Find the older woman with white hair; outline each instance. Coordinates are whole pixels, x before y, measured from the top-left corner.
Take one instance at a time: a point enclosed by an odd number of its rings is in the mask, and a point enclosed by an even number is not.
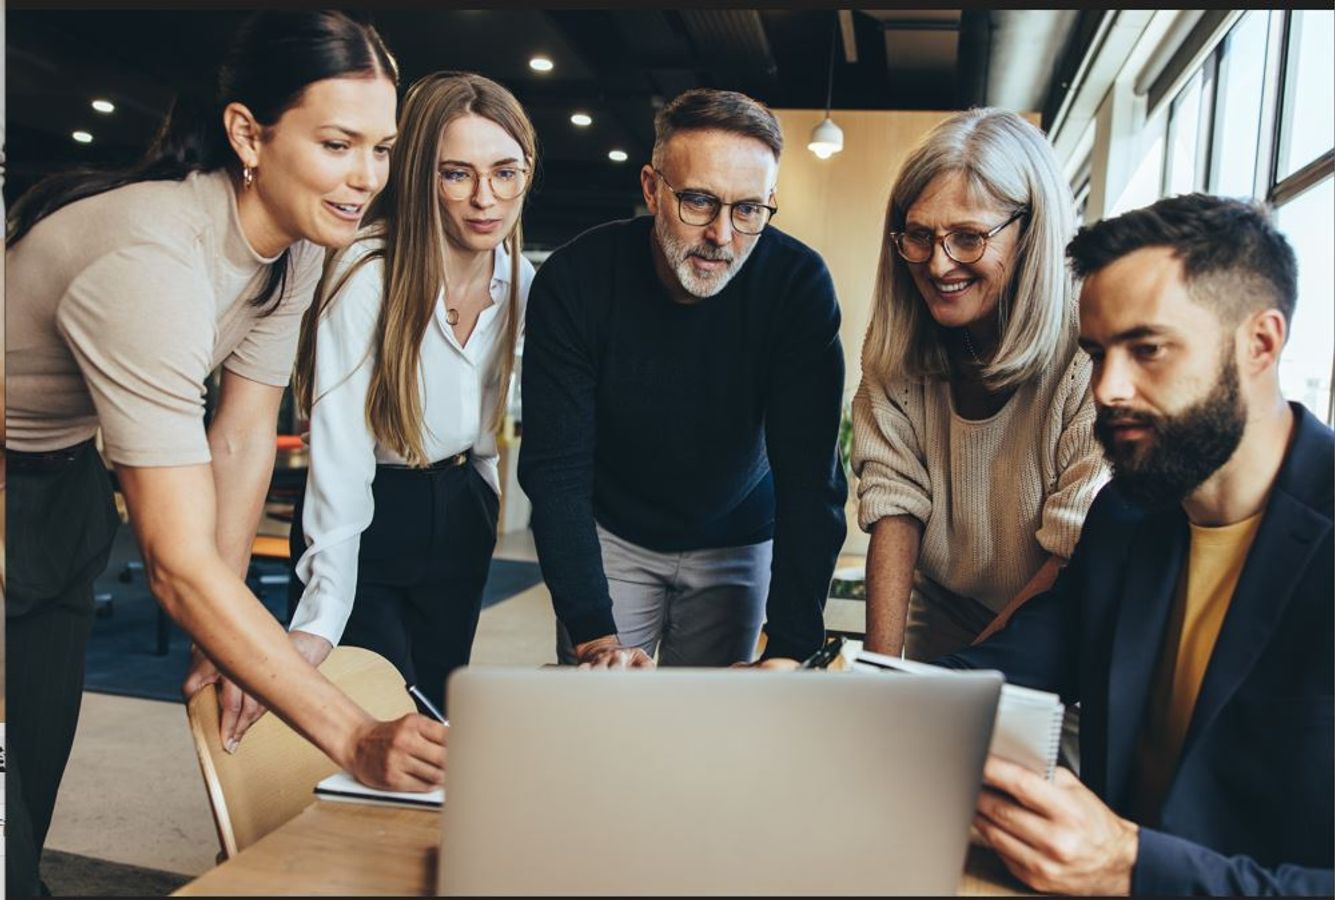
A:
[[[867,568],[867,649],[924,660],[957,650],[999,629],[1019,606],[1051,585],[1075,546],[1088,507],[1108,474],[1093,432],[1090,359],[1077,348],[1076,300],[1062,252],[1074,229],[1074,201],[1042,132],[1021,117],[996,109],[978,109],[956,114],[936,127],[908,157],[891,191],[871,322],[863,348],[863,377],[853,403],[853,470],[859,475],[859,523],[871,536]]]

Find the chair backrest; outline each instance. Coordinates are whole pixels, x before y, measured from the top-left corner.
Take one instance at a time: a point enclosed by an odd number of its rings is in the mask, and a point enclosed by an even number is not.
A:
[[[333,761],[270,712],[250,727],[233,755],[223,751],[219,734],[219,701],[217,688],[210,686],[197,692],[187,703],[188,720],[224,857],[228,859],[299,813],[314,800],[313,786],[339,769]],[[400,673],[386,659],[364,648],[336,646],[319,669],[325,676],[371,714],[383,720],[395,719],[416,710]]]

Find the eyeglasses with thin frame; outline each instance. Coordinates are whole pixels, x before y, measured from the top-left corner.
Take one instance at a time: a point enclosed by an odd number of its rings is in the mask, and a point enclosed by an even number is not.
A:
[[[654,167],[656,174],[676,197],[679,219],[685,224],[695,226],[707,226],[715,220],[724,207],[729,208],[732,227],[740,233],[747,235],[758,235],[778,211],[778,207],[747,200],[727,204],[711,194],[690,190],[679,191],[673,188],[661,171]]]
[[[492,194],[499,200],[511,200],[521,195],[527,186],[529,170],[524,166],[513,164],[502,165],[482,173],[469,166],[447,163],[440,166],[438,174],[445,195],[453,200],[466,200],[473,197],[481,181],[485,179]]]
[[[984,255],[988,242],[1008,226],[1027,214],[1028,208],[1021,208],[1005,221],[985,233],[968,230],[957,230],[938,236],[924,229],[893,232],[889,234],[899,253],[907,262],[918,264],[930,260],[936,244],[941,244],[948,258],[957,263],[967,265],[978,261]]]

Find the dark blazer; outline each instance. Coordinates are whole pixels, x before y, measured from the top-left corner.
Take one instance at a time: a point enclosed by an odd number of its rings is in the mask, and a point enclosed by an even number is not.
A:
[[[1131,892],[1159,894],[1333,894],[1335,857],[1335,748],[1332,737],[1335,631],[1332,541],[1333,438],[1330,430],[1299,405],[1293,404],[1296,427],[1209,662],[1178,764],[1156,828],[1142,827]],[[1011,682],[1060,693],[1066,703],[1081,702],[1081,779],[1120,815],[1130,819],[1137,744],[1176,587],[1189,550],[1189,526],[1181,506],[1150,513],[1127,502],[1113,482],[1102,491],[1091,508],[1072,558],[1052,589],[1024,606],[1005,629],[983,644],[937,662],[956,668],[1000,668]]]

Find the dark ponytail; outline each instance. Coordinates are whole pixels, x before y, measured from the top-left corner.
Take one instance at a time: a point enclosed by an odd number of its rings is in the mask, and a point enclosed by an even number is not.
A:
[[[192,172],[209,172],[225,169],[236,178],[240,164],[226,137],[221,112],[232,101],[246,105],[261,126],[273,126],[285,111],[299,103],[307,86],[322,79],[363,74],[399,82],[396,62],[373,27],[359,23],[340,11],[262,11],[248,17],[235,35],[219,71],[216,93],[212,96],[179,94],[142,160],[127,169],[109,171],[84,168],[48,176],[29,190],[12,207],[7,223],[6,246],[16,244],[43,218],[75,201],[137,182],[182,179]],[[280,302],[290,254],[286,249],[269,269],[263,288],[250,302],[271,312]]]

